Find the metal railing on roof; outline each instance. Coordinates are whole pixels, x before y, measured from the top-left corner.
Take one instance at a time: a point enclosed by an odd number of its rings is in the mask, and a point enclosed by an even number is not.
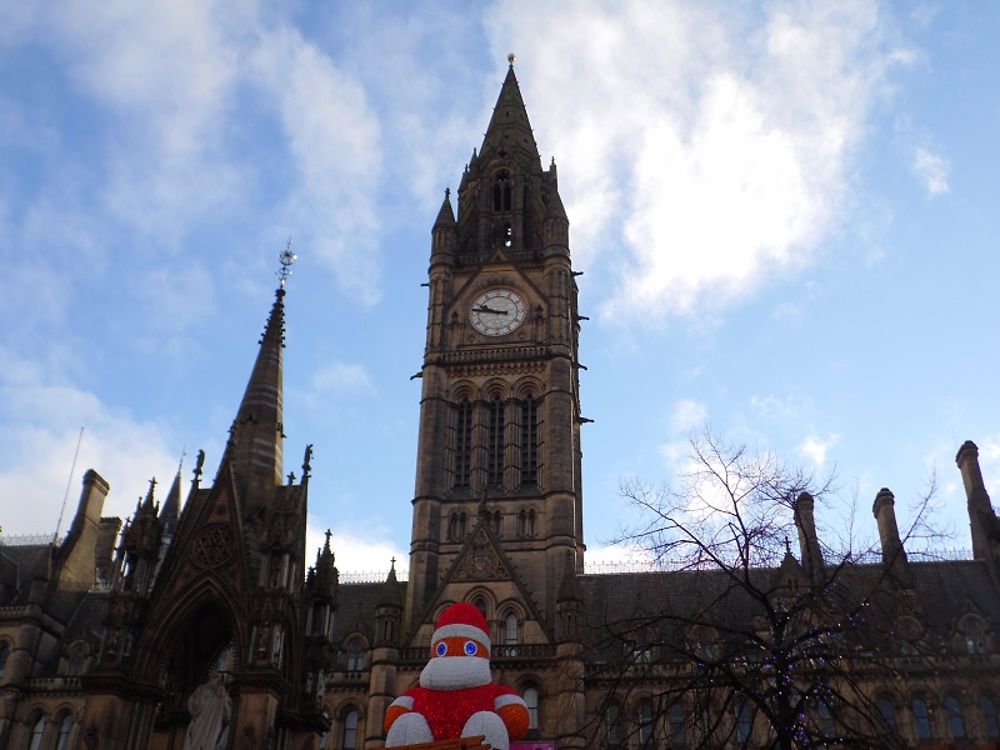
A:
[[[376,570],[374,571],[361,571],[339,572],[338,581],[343,584],[382,583],[388,578],[389,570]],[[408,570],[396,569],[396,577],[399,582],[406,582],[408,579]]]
[[[21,546],[34,546],[54,544],[61,544],[63,538],[57,537],[51,533],[38,533],[36,534],[26,534],[12,535],[6,534],[0,535],[0,546],[6,546],[10,547]]]

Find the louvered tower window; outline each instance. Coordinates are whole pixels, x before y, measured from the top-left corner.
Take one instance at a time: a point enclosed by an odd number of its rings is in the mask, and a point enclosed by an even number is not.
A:
[[[503,487],[504,463],[504,403],[497,394],[489,403],[488,439],[487,452],[487,482],[490,487]]]
[[[494,211],[510,211],[512,207],[512,194],[509,176],[506,172],[499,172],[494,183],[493,197]]]
[[[534,397],[528,396],[521,403],[521,481],[523,485],[536,485],[538,480],[538,402]]]
[[[471,474],[473,443],[473,406],[468,400],[464,400],[456,405],[455,445],[454,464],[454,487],[459,488],[468,488],[471,483]]]

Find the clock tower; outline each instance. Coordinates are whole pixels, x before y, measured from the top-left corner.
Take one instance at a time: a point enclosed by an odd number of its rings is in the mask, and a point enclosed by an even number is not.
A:
[[[550,639],[561,578],[582,569],[583,554],[577,291],[568,244],[568,220],[559,195],[556,164],[543,168],[514,71],[513,57],[480,150],[473,152],[457,191],[457,216],[448,191],[432,230],[427,321],[407,608],[407,625],[414,645],[443,604],[463,599],[473,601],[502,629],[504,601],[516,601],[522,623],[542,641]]]

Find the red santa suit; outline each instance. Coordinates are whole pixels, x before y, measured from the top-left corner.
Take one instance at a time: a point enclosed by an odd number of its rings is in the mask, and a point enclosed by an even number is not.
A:
[[[387,710],[384,725],[387,734],[386,747],[483,735],[494,750],[507,750],[510,739],[517,740],[528,730],[530,719],[525,703],[511,688],[490,683],[489,655],[490,643],[486,621],[478,609],[468,603],[458,603],[445,610],[438,622],[432,640],[432,656],[421,674],[420,686],[412,688],[394,701]]]

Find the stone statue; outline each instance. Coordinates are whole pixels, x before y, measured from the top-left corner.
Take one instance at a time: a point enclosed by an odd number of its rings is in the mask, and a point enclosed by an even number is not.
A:
[[[183,750],[221,750],[225,747],[228,726],[231,718],[232,702],[222,682],[222,675],[214,670],[205,682],[194,690],[188,700],[187,705],[191,718],[186,735]]]

